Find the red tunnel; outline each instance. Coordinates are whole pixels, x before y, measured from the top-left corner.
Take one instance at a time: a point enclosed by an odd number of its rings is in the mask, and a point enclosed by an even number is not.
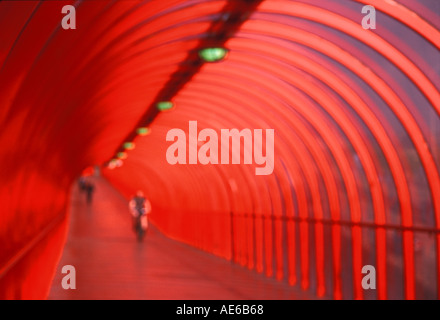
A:
[[[428,0],[233,0],[0,1],[0,299],[45,299],[62,253],[69,225],[68,209],[72,186],[81,174],[98,171],[128,199],[141,188],[152,203],[151,223],[167,236],[318,296],[331,299],[439,299],[440,287],[440,3]],[[362,286],[363,266],[375,266],[378,289],[367,293]],[[66,4],[74,7],[76,27],[65,30],[62,21]],[[366,4],[375,7],[376,29],[366,29],[363,25]],[[218,54],[220,61],[210,61]]]

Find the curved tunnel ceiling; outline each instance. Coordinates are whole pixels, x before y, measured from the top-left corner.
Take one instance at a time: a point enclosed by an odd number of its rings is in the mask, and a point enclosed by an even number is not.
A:
[[[440,8],[429,1],[336,0],[322,1],[303,0],[229,1],[176,0],[162,1],[98,1],[0,2],[0,72],[1,174],[4,180],[0,196],[6,207],[0,225],[0,239],[7,244],[0,256],[7,297],[19,295],[27,281],[12,286],[13,280],[30,271],[16,262],[23,248],[56,221],[63,222],[47,232],[47,239],[28,252],[35,252],[30,261],[50,260],[54,265],[61,249],[67,223],[64,216],[71,182],[89,165],[103,165],[103,175],[127,196],[143,188],[153,203],[152,221],[167,235],[276,278],[329,298],[403,298],[438,297],[440,278],[440,141],[440,95],[439,90]],[[189,121],[197,121],[198,131],[208,127],[220,134],[221,129],[275,129],[274,170],[270,175],[255,175],[256,164],[224,165],[170,165],[166,160],[168,131],[176,127],[188,133]],[[377,295],[365,297],[360,270],[365,264],[375,264],[378,274]],[[66,4],[75,4],[78,23],[77,30],[62,30],[60,9]],[[225,47],[229,51],[223,62],[203,63],[198,54],[203,47]],[[377,30],[364,30],[361,25],[363,5],[373,5],[377,11]],[[108,168],[110,160],[123,150],[127,155],[120,167]],[[155,106],[161,101],[172,101],[174,108],[160,113]],[[145,137],[135,134],[138,127],[148,127],[150,131]],[[134,142],[134,150],[124,150],[124,142]],[[418,276],[421,270],[428,276],[423,282]],[[30,222],[24,226],[17,223],[20,218]],[[420,241],[430,244],[420,250]],[[254,150],[245,149],[241,158]]]

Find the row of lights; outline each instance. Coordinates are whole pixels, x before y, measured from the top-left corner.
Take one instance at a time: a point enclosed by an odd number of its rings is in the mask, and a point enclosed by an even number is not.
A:
[[[211,63],[220,61],[225,59],[228,53],[227,49],[219,47],[213,48],[204,48],[199,51],[199,56],[203,61]],[[134,142],[125,142],[123,145],[123,151],[117,153],[115,157],[109,162],[107,166],[110,170],[122,166],[124,160],[128,158],[127,150],[128,151],[132,150],[136,147]],[[166,111],[172,109],[174,106],[173,102],[169,101],[161,101],[156,104],[156,108],[160,111]],[[136,129],[137,136],[145,136],[151,133],[151,129],[147,127],[140,127]]]

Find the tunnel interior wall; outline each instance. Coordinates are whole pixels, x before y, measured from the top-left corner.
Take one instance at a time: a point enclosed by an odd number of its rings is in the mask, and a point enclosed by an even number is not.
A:
[[[439,31],[432,27],[435,8],[427,9],[424,2],[413,3],[403,2],[396,7],[375,1],[380,27],[373,32],[361,28],[363,1],[317,3],[312,1],[264,1],[242,26],[237,34],[224,45],[230,51],[225,61],[205,65],[172,99],[174,109],[161,113],[149,126],[151,133],[133,139],[135,150],[125,150],[128,157],[120,167],[104,170],[105,176],[129,198],[138,189],[144,190],[153,203],[152,221],[167,235],[265,274],[325,297],[352,299],[373,299],[436,298],[439,277],[438,244],[439,205],[437,199],[439,152],[438,68],[429,63],[439,55],[435,38]],[[241,139],[240,165],[221,165],[221,129],[250,130],[254,143],[257,130],[275,129],[274,171],[267,175],[256,175],[255,169],[262,166],[253,162],[244,166],[245,154],[255,157],[255,150]],[[197,136],[203,128],[217,133],[217,164],[191,164],[191,147],[199,153],[205,141]],[[184,164],[171,164],[167,157],[170,148],[178,139],[167,139],[173,128],[185,133]],[[364,290],[362,283],[364,266],[374,266],[377,273],[377,290]],[[197,131],[190,127],[197,120]]]
[[[0,298],[44,298],[65,240],[70,187],[87,166],[102,165],[104,176],[128,198],[138,189],[143,189],[153,204],[151,219],[166,235],[324,297],[365,299],[438,298],[440,276],[440,217],[439,138],[440,134],[439,51],[439,4],[423,0],[290,1],[266,0],[245,14],[237,30],[222,29],[232,10],[227,1],[0,1],[0,205]],[[219,43],[229,50],[225,60],[214,63],[187,62],[208,39],[215,45],[214,32],[228,36]],[[238,146],[229,145],[240,164],[221,164],[221,130],[246,131]],[[174,142],[166,137],[173,128],[184,134],[185,164],[171,164],[166,154]],[[212,164],[188,164],[206,142],[196,136],[205,128],[213,139]],[[63,5],[75,5],[78,22],[77,30],[64,30],[61,26]],[[362,8],[369,3],[377,8],[377,30],[367,30],[362,27]],[[263,142],[273,129],[274,135],[273,161],[268,144],[261,144],[266,163],[257,163],[254,143],[260,133]],[[362,267],[372,265],[377,271],[377,290],[362,289]],[[135,143],[118,168],[107,167],[127,141]],[[175,107],[159,113],[156,107],[162,97],[169,97]],[[147,136],[134,135],[139,125],[148,126],[151,131]],[[274,168],[261,176],[256,172],[266,164]],[[191,132],[191,123],[197,121],[197,129]]]

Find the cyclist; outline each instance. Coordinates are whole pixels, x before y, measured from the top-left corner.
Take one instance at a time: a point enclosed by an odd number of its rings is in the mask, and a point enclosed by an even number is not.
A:
[[[148,221],[147,216],[151,211],[151,205],[149,201],[145,197],[143,191],[139,190],[129,203],[129,207],[133,218],[133,228],[137,235],[139,241],[142,239],[148,227]]]

